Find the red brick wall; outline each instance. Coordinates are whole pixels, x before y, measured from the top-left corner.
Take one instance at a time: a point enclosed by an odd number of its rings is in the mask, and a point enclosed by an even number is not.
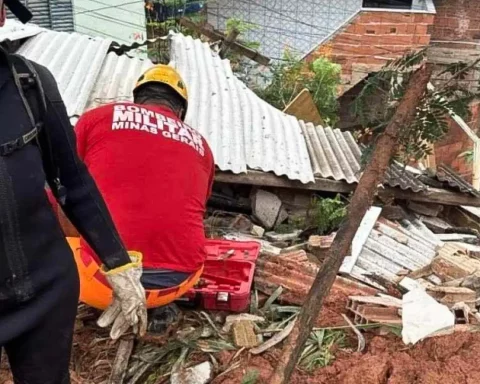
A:
[[[333,37],[310,54],[307,59],[312,60],[320,56],[325,56],[342,65],[342,77],[345,84],[352,86],[365,77],[365,72],[374,71],[383,66],[388,59],[400,57],[407,52],[428,45],[430,41],[430,28],[434,20],[434,15],[430,14],[390,12],[386,11],[373,12],[361,11],[351,23]]]
[[[455,41],[480,41],[480,2],[477,0],[436,0],[435,5],[437,13],[435,19],[432,32],[432,40]]]
[[[467,162],[462,158],[458,156],[462,153],[473,149],[473,143],[470,139],[457,123],[452,119],[450,123],[450,129],[446,137],[442,140],[435,144],[435,160],[437,165],[446,164],[455,170],[469,182],[472,183],[473,169],[472,164]]]

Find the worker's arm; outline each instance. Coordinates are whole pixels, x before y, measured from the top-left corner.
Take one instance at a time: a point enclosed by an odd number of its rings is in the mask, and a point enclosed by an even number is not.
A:
[[[44,121],[44,130],[48,129],[54,160],[59,169],[62,184],[66,189],[66,200],[62,208],[68,218],[78,230],[80,234],[93,249],[108,269],[113,269],[131,262],[119,236],[101,195],[86,167],[77,154],[75,136],[72,128],[63,102],[53,77],[50,72],[43,67],[35,65],[44,89],[47,107],[47,112]],[[47,181],[52,189],[56,187],[53,180],[55,173],[51,168],[51,164],[45,163]],[[39,140],[46,140],[45,131],[43,131]]]

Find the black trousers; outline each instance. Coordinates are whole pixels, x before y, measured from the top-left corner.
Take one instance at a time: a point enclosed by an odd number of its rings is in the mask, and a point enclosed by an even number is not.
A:
[[[10,300],[3,300],[0,296],[0,344],[7,354],[13,375],[15,384],[70,384],[69,365],[70,360],[74,325],[76,316],[79,292],[78,274],[74,263],[63,260],[61,269],[58,265],[52,267],[48,266],[34,274],[34,280],[49,281],[30,300],[20,303]],[[65,254],[63,256],[71,259],[71,255]]]

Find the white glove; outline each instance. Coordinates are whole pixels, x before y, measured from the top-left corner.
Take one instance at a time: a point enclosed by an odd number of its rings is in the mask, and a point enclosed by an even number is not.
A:
[[[104,312],[96,323],[101,327],[106,327],[113,324],[110,334],[111,338],[115,340],[121,336],[132,326],[134,333],[142,336],[146,333],[147,325],[147,316],[145,291],[140,281],[142,274],[142,254],[134,252],[128,252],[133,262],[109,271],[102,270],[113,290],[113,302]]]

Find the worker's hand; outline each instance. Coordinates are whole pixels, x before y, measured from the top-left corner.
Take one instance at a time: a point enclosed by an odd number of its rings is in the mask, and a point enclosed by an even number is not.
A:
[[[142,255],[138,253],[129,252],[132,262],[121,267],[108,271],[102,270],[113,289],[113,302],[100,317],[97,323],[100,327],[106,327],[113,324],[110,335],[113,340],[117,339],[125,333],[132,326],[133,332],[141,337],[145,334],[147,326],[147,316],[145,290],[141,284],[140,280],[142,273]]]

